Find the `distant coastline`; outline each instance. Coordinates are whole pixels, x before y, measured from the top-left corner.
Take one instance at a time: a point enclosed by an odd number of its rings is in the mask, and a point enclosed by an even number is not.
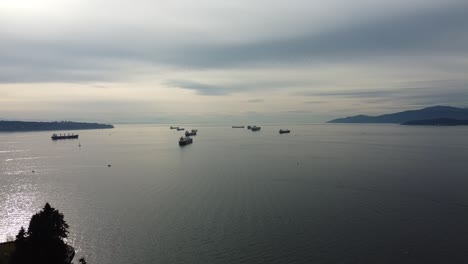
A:
[[[401,125],[407,125],[432,126],[468,126],[468,120],[462,120],[447,118],[438,118],[438,119],[418,120],[410,121],[402,123]]]
[[[376,116],[359,115],[355,116],[349,116],[344,118],[340,118],[328,121],[327,123],[389,123],[409,125],[442,125],[446,126],[461,125],[468,119],[468,108],[460,108],[448,106],[435,106],[416,110],[412,110]]]
[[[38,122],[16,121],[0,121],[0,132],[18,132],[25,131],[23,132],[32,131],[48,131],[71,130],[75,130],[98,129],[111,129],[115,126],[108,124],[91,123],[81,122],[64,121],[44,122]]]

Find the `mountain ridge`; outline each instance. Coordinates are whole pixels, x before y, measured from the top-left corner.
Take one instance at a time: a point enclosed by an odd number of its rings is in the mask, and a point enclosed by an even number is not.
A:
[[[377,116],[359,115],[354,116],[350,116],[343,118],[339,118],[328,121],[327,123],[393,123],[398,124],[410,121],[419,120],[424,120],[444,118],[456,119],[463,120],[468,119],[468,108],[461,108],[449,106],[433,106],[425,108],[416,110],[408,110],[389,114],[385,114]]]

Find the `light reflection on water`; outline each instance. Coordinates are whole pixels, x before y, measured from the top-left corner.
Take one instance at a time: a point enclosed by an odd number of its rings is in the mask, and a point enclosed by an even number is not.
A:
[[[20,171],[11,171],[5,172],[5,175],[19,175],[21,174],[26,175],[24,174],[29,173],[29,171],[24,171],[18,170]]]
[[[4,160],[7,162],[15,161],[26,160],[42,159],[49,158],[47,157],[25,157],[23,158],[9,158]]]
[[[16,153],[29,151],[31,150],[0,150],[0,153]]]
[[[30,155],[34,151],[30,147],[34,145],[27,139],[34,135],[33,133],[9,133],[5,134],[0,134],[0,138],[17,138],[22,140],[8,141],[0,141],[0,216],[0,241],[14,238],[22,225],[27,229],[31,216],[41,208],[36,205],[43,195],[42,191],[39,187],[38,182],[40,175],[47,171],[47,162],[42,163],[39,159],[47,159],[48,157],[41,155]]]
[[[3,234],[2,241],[14,237],[18,232],[21,225],[27,229],[30,218],[36,211],[33,206],[35,200],[37,200],[37,188],[33,184],[17,179],[17,183],[12,186],[0,186],[2,202],[2,217],[0,217],[0,234]]]

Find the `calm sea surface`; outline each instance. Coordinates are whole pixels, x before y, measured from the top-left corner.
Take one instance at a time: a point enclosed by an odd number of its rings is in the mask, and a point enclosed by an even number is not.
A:
[[[148,263],[283,263],[468,263],[468,127],[411,127],[395,125],[355,125],[322,124],[318,125],[290,125],[291,134],[278,135],[279,126],[263,126],[260,133],[223,126],[184,126],[200,129],[192,145],[180,148],[177,142],[181,132],[170,130],[168,126],[136,125],[121,125],[112,130],[97,130],[79,131],[80,140],[51,141],[50,132],[0,133],[0,242],[15,235],[21,226],[27,226],[30,217],[48,202],[63,213],[70,226],[69,242],[77,249],[77,257],[86,256],[89,263],[109,264]]]

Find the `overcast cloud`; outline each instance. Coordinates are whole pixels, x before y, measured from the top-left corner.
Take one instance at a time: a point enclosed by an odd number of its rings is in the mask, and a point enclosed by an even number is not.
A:
[[[237,1],[233,2],[173,0],[169,1],[130,0],[108,1],[49,0],[39,1],[0,1],[0,117],[26,119],[93,119],[112,122],[182,122],[189,121],[212,122],[248,119],[275,121],[321,122],[331,118],[354,113],[382,113],[441,104],[468,107],[468,6],[468,1],[417,0],[375,1],[302,1]],[[182,118],[190,113],[190,121]]]

